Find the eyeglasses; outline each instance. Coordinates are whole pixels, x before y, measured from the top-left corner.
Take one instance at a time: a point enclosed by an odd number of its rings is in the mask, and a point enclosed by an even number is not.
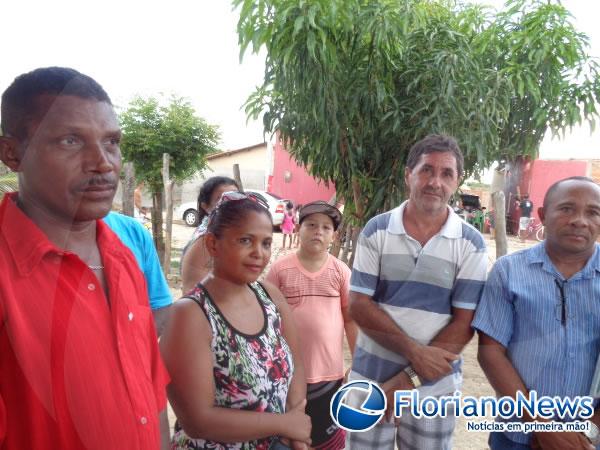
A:
[[[246,193],[238,191],[229,191],[223,193],[215,208],[216,210],[225,203],[231,201],[235,201],[248,199],[268,209],[268,205],[265,200],[258,196],[252,193]]]
[[[233,201],[246,200],[250,200],[265,208],[268,212],[269,208],[265,200],[258,196],[252,193],[246,193],[238,191],[227,191],[222,194],[214,209],[212,211],[209,216],[209,224],[216,214],[220,207],[229,202]]]
[[[254,202],[263,207],[268,211],[269,210],[268,205],[265,200],[258,196],[252,193],[246,193],[238,191],[227,191],[222,194],[214,209],[212,211],[209,216],[208,222],[211,223],[217,212],[223,205],[233,201],[245,200],[249,200]]]

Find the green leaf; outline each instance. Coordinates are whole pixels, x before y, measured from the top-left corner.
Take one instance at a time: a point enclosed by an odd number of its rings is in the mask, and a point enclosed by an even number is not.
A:
[[[504,10],[494,14],[476,5],[442,0],[368,0],[253,0],[251,4],[237,0],[234,4],[241,5],[238,32],[241,46],[265,42],[267,53],[264,84],[246,102],[246,114],[262,115],[266,132],[279,131],[293,158],[318,178],[335,183],[337,194],[345,200],[349,211],[366,211],[356,222],[362,223],[405,192],[402,175],[408,151],[415,141],[435,131],[452,133],[464,148],[466,172],[474,173],[496,160],[513,159],[522,154],[535,156],[546,131],[559,132],[585,118],[593,127],[598,114],[596,103],[600,95],[598,63],[587,56],[587,37],[575,30],[563,5],[537,0],[509,0]],[[351,182],[359,180],[360,195],[355,197]]]

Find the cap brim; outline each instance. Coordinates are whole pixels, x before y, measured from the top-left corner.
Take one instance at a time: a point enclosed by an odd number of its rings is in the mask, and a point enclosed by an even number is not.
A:
[[[310,215],[319,213],[324,214],[331,218],[334,224],[336,231],[342,221],[342,215],[340,211],[332,205],[324,204],[307,204],[302,207],[300,213],[299,222],[302,222],[306,217]]]

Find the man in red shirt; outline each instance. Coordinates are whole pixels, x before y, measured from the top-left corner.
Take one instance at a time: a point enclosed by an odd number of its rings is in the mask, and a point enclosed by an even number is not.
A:
[[[1,116],[0,159],[19,176],[19,193],[5,195],[0,205],[0,450],[41,449],[83,449],[90,450],[167,448],[169,436],[165,391],[168,377],[159,355],[144,279],[132,254],[100,219],[109,212],[117,185],[121,159],[119,146],[121,131],[109,97],[98,83],[75,70],[55,67],[36,70],[18,77],[2,95]]]

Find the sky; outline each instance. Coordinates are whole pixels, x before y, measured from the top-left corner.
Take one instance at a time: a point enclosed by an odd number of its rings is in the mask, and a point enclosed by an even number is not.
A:
[[[260,58],[249,53],[240,65],[236,29],[237,15],[232,10],[231,2],[224,0],[119,1],[54,0],[50,1],[2,1],[0,35],[1,49],[0,92],[4,91],[17,75],[39,67],[55,65],[72,67],[94,78],[105,88],[116,106],[125,107],[136,94],[147,96],[160,93],[180,95],[189,99],[200,116],[220,129],[222,138],[221,147],[226,150],[244,147],[263,142],[262,126],[256,122],[247,125],[242,106],[246,98],[262,80],[264,69],[264,55]]]
[[[0,92],[4,91],[16,76],[38,67],[56,65],[72,67],[95,78],[109,94],[117,107],[124,107],[136,95],[174,94],[188,98],[200,116],[220,128],[222,150],[229,150],[249,146],[263,141],[262,125],[257,121],[248,122],[242,106],[247,97],[262,80],[264,69],[264,54],[258,56],[247,53],[240,65],[236,29],[237,16],[229,0],[173,0],[169,1],[107,0],[102,2],[85,0],[19,1],[7,0],[2,4],[0,34],[1,49],[0,70]],[[577,130],[565,141],[547,139],[542,148],[542,156],[547,158],[571,156],[600,158],[600,132],[590,138],[588,127]],[[591,37],[591,54],[600,57],[600,32],[596,23],[600,13],[600,2],[584,0],[564,0],[563,4],[574,14],[576,27]],[[497,7],[501,2],[489,0],[484,2]]]

